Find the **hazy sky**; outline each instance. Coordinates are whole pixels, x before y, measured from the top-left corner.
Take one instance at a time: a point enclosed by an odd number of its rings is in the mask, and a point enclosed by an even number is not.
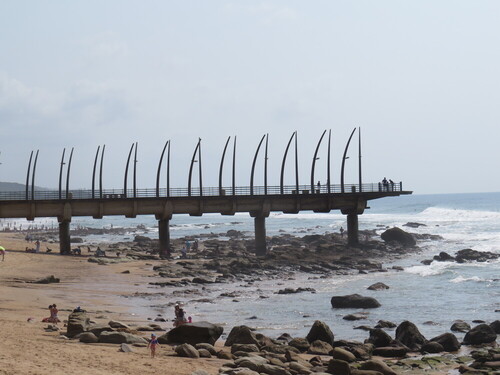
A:
[[[104,188],[122,188],[126,159],[131,143],[138,142],[138,188],[154,187],[158,160],[165,141],[172,140],[172,187],[186,187],[190,159],[197,142],[201,137],[204,186],[216,186],[220,157],[227,137],[237,135],[237,179],[239,185],[248,185],[252,158],[262,134],[269,133],[269,185],[278,184],[282,156],[291,133],[298,130],[301,182],[307,185],[315,146],[324,129],[331,129],[333,150],[332,169],[333,183],[339,183],[339,170],[343,148],[354,126],[362,129],[363,181],[376,182],[386,176],[419,193],[442,193],[500,191],[500,173],[496,173],[500,156],[500,1],[333,1],[225,1],[101,1],[19,1],[0,1],[0,181],[24,183],[30,150],[40,150],[35,184],[46,187],[57,187],[62,149],[75,147],[70,188],[90,188],[96,146],[106,144],[104,167]],[[357,138],[350,148],[346,183],[357,183]],[[317,179],[326,180],[326,146],[324,142],[317,166]],[[286,183],[294,183],[292,157],[287,162]],[[262,184],[262,156],[258,165],[256,183]],[[224,182],[230,184],[229,167]]]

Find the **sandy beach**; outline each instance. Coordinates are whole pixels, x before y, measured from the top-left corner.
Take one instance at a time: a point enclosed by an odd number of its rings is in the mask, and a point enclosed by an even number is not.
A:
[[[0,374],[64,374],[76,372],[82,374],[156,374],[189,375],[198,369],[216,375],[227,360],[214,357],[193,359],[178,357],[173,346],[163,344],[154,359],[150,359],[149,350],[144,346],[134,346],[131,353],[121,352],[119,344],[86,344],[65,337],[65,322],[73,309],[79,306],[86,310],[92,322],[105,325],[112,320],[122,322],[131,328],[148,325],[155,316],[145,318],[130,313],[130,308],[134,294],[156,280],[163,273],[164,283],[182,286],[187,274],[198,275],[202,278],[214,276],[209,271],[214,265],[219,275],[244,273],[249,270],[263,274],[272,270],[271,277],[281,277],[281,268],[276,264],[293,265],[312,272],[318,271],[310,267],[323,261],[321,271],[325,273],[330,261],[341,264],[352,270],[380,272],[380,264],[375,261],[384,257],[404,256],[406,251],[402,248],[393,248],[391,256],[387,254],[387,248],[377,244],[364,244],[363,257],[355,256],[355,249],[343,247],[341,237],[330,236],[337,249],[337,253],[327,256],[325,237],[311,236],[310,241],[320,241],[314,256],[309,252],[307,260],[299,258],[282,239],[274,238],[274,254],[259,260],[244,251],[234,258],[227,256],[241,241],[228,242],[229,248],[221,249],[217,246],[216,253],[224,252],[224,256],[209,257],[209,262],[204,256],[215,250],[204,249],[190,261],[149,259],[152,255],[129,248],[127,256],[116,257],[117,246],[106,247],[108,254],[103,266],[95,256],[90,263],[90,254],[82,246],[82,256],[61,256],[56,252],[57,244],[41,241],[41,253],[30,253],[25,251],[26,246],[33,247],[33,243],[27,243],[22,232],[2,232],[0,236],[0,244],[8,250],[0,265]],[[432,366],[425,362],[410,362],[421,358],[417,352],[404,359],[386,358],[392,365],[408,374],[442,374],[458,368],[462,360],[450,360],[445,356],[433,357]],[[55,303],[59,308],[59,331],[49,331],[42,319],[49,316],[48,306]],[[162,329],[156,333],[160,335],[172,328],[172,320],[166,316],[167,321],[158,322]],[[52,275],[60,279],[59,283],[41,284],[33,282]],[[219,339],[216,344],[216,349],[229,352],[232,348],[223,346],[224,342]],[[165,297],[164,305],[169,306],[176,302],[171,298]],[[324,367],[332,357],[326,355],[321,358]],[[301,358],[307,361],[315,356],[301,353]],[[467,355],[469,349],[456,354],[454,358]],[[146,338],[150,332],[132,332]],[[347,269],[341,268],[329,271],[343,273]],[[120,245],[120,251],[125,246],[137,246],[130,243]],[[143,239],[145,249],[150,246],[150,242]],[[144,259],[134,260],[139,254],[143,254]],[[54,250],[50,253],[44,252],[48,246]],[[232,327],[224,327],[226,336]]]
[[[133,324],[146,322],[134,322],[131,317],[123,313],[124,308],[117,305],[111,305],[105,296],[110,293],[116,293],[116,290],[99,289],[99,284],[105,285],[111,281],[124,294],[130,284],[144,282],[148,275],[143,262],[130,262],[102,267],[87,261],[87,257],[67,257],[45,253],[33,254],[24,252],[25,244],[23,235],[12,233],[1,233],[0,243],[8,250],[4,262],[0,262],[0,374],[66,374],[70,373],[89,374],[190,374],[197,369],[203,369],[211,374],[215,374],[224,361],[219,359],[209,359],[199,360],[176,357],[171,347],[164,345],[159,349],[158,356],[154,359],[150,359],[148,348],[135,348],[133,353],[119,353],[119,346],[110,344],[83,344],[77,341],[61,339],[59,332],[45,332],[47,324],[40,321],[49,314],[47,307],[55,302],[59,309],[59,318],[64,321],[68,316],[71,310],[80,305],[88,310],[93,320],[105,322],[113,319]],[[53,274],[62,280],[59,284],[39,284],[27,283]],[[94,291],[89,287],[88,280],[92,280],[95,287]],[[65,333],[64,323],[59,323],[62,333]],[[121,274],[125,269],[130,270],[130,274]],[[47,245],[42,242],[42,250]]]

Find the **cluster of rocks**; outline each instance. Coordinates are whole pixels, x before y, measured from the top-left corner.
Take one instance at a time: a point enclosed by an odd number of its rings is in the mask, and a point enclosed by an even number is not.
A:
[[[371,329],[368,339],[363,343],[343,340],[335,341],[334,336],[329,327],[321,321],[316,321],[306,338],[293,338],[285,334],[274,340],[254,332],[249,327],[243,326],[234,327],[230,333],[225,344],[231,347],[231,362],[225,363],[219,372],[228,375],[255,375],[259,374],[280,375],[319,374],[352,375],[359,374],[388,374],[393,375],[415,367],[422,368],[431,366],[442,360],[437,357],[427,357],[417,360],[408,357],[409,353],[419,352],[427,354],[458,351],[462,345],[489,345],[494,346],[500,324],[500,320],[490,324],[481,324],[468,331],[461,344],[453,333],[446,333],[427,340],[413,323],[406,321],[397,326],[394,339],[380,328]],[[459,366],[462,373],[471,373],[478,369],[491,371],[500,369],[500,357],[498,349],[488,349],[472,355],[475,361],[468,366],[472,359],[458,356],[452,364]],[[374,359],[373,356],[385,358],[401,358],[401,360],[389,363]],[[315,355],[308,360],[299,354]]]
[[[67,326],[66,337],[73,339],[77,339],[81,342],[86,343],[101,343],[124,344],[129,344],[139,346],[145,346],[149,342],[144,338],[137,334],[140,331],[157,331],[162,329],[159,325],[152,323],[143,327],[134,327],[133,329],[127,325],[120,322],[111,320],[106,324],[96,324],[92,322],[86,312],[74,312],[69,315]]]
[[[434,261],[438,261],[443,262],[445,261],[450,262],[464,263],[471,262],[485,262],[493,260],[496,260],[500,258],[500,254],[484,251],[479,251],[471,249],[464,249],[457,252],[455,256],[453,256],[445,252],[441,252],[432,259],[425,260],[421,262],[428,265]]]

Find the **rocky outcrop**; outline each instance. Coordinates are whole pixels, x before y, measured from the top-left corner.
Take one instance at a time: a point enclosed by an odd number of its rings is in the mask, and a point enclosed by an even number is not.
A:
[[[396,242],[402,245],[407,246],[415,246],[416,242],[415,238],[409,233],[404,231],[398,227],[394,227],[385,231],[381,234],[381,238],[386,242]]]
[[[207,322],[199,322],[193,323],[184,324],[173,329],[158,338],[159,343],[172,344],[180,344],[187,343],[193,345],[201,343],[206,343],[214,345],[215,343],[223,333],[223,326],[218,325]]]
[[[143,338],[129,333],[123,332],[102,332],[99,338],[99,343],[105,343],[120,344],[124,343],[131,344],[147,344],[147,341]]]
[[[450,333],[445,333],[441,335],[440,335],[429,340],[431,342],[436,342],[440,344],[443,348],[444,351],[448,352],[452,352],[457,351],[460,349],[461,345],[457,338],[454,334]]]
[[[362,296],[358,294],[354,294],[350,295],[340,296],[335,296],[331,298],[331,304],[333,308],[377,308],[381,306],[379,302],[375,298]]]
[[[75,336],[80,333],[87,331],[89,327],[90,323],[90,319],[85,312],[78,312],[76,313],[71,313],[68,318],[67,329],[66,337],[71,338]]]
[[[389,289],[389,286],[381,282],[377,282],[377,283],[371,285],[366,289],[370,290],[379,291]]]
[[[396,332],[396,340],[398,341],[412,350],[420,350],[421,346],[425,344],[428,340],[421,334],[416,325],[408,321],[404,321],[397,327]]]
[[[458,263],[462,263],[475,261],[478,262],[485,262],[489,260],[494,260],[499,258],[500,254],[490,252],[486,252],[478,251],[471,249],[464,249],[457,252],[455,258]]]
[[[317,340],[320,340],[329,344],[332,345],[334,341],[334,336],[332,332],[327,324],[318,320],[314,322],[314,323],[306,337],[307,341],[311,343]]]

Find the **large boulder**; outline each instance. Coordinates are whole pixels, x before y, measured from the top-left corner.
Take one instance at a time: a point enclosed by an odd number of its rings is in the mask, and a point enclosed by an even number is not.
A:
[[[333,296],[331,299],[331,304],[333,308],[377,308],[381,306],[379,302],[375,298],[362,296],[358,294],[351,294],[353,295],[337,296]]]
[[[489,325],[496,334],[500,334],[500,320],[497,320],[493,322]]]
[[[328,325],[322,321],[316,320],[310,330],[306,337],[307,341],[311,343],[317,340],[320,340],[329,344],[332,345],[334,341],[334,336]]]
[[[405,357],[408,351],[408,348],[401,346],[388,346],[384,347],[379,347],[374,349],[372,353],[373,355],[383,357],[389,358],[400,357]]]
[[[198,350],[193,347],[192,345],[186,343],[175,347],[175,351],[178,356],[182,357],[195,358],[199,358],[200,356]]]
[[[481,344],[490,343],[496,341],[497,335],[489,325],[485,324],[481,324],[471,329],[469,332],[467,332],[463,340],[463,344],[468,345],[477,345]]]
[[[365,340],[365,343],[370,343],[374,345],[376,347],[386,347],[390,345],[393,341],[392,337],[389,335],[384,331],[381,329],[378,328],[370,330],[370,334],[369,338]]]
[[[147,344],[148,342],[143,338],[139,336],[124,332],[102,332],[99,337],[99,343],[107,343],[120,344],[124,343],[129,344]]]
[[[386,242],[397,242],[405,246],[415,246],[416,242],[415,238],[409,233],[397,227],[394,227],[387,230],[381,234],[381,238]]]
[[[416,325],[408,321],[404,321],[397,327],[396,332],[396,340],[398,341],[412,350],[420,350],[421,346],[425,344],[428,340],[421,334]]]
[[[441,335],[440,335],[429,340],[431,342],[436,342],[440,344],[446,352],[452,352],[457,351],[460,349],[461,345],[455,335],[451,333],[445,333]]]
[[[241,326],[237,326],[233,327],[228,336],[225,342],[224,346],[231,346],[234,344],[254,344],[259,346],[259,342],[255,334],[249,327],[243,325]]]
[[[245,357],[237,359],[234,362],[237,367],[247,368],[254,371],[258,371],[260,367],[261,366],[270,362],[267,359],[257,355],[255,356]]]
[[[201,322],[184,324],[172,329],[168,332],[158,338],[159,343],[172,344],[180,344],[187,343],[191,345],[195,345],[199,343],[206,343],[214,345],[215,343],[223,333],[223,328],[222,326],[203,321]]]
[[[70,338],[75,336],[80,333],[87,331],[90,325],[90,319],[85,312],[74,312],[69,315],[68,319],[66,336]]]

